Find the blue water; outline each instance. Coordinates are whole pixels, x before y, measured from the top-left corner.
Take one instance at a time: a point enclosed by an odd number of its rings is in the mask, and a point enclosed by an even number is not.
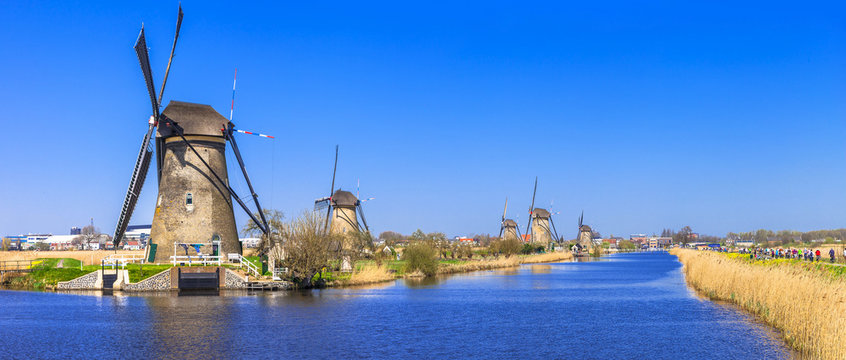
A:
[[[0,291],[0,335],[3,358],[221,358],[412,359],[459,358],[519,359],[768,359],[792,357],[776,333],[735,308],[698,298],[685,284],[676,257],[663,253],[637,253],[606,256],[602,261],[527,265],[515,269],[481,272],[420,281],[400,281],[364,288],[254,294],[228,293],[217,296],[111,296]]]

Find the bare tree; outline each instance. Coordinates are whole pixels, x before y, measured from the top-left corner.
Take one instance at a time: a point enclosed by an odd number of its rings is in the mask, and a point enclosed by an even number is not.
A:
[[[324,221],[325,217],[315,212],[305,211],[301,216],[291,221],[283,230],[281,234],[282,244],[286,257],[284,262],[289,269],[292,280],[302,287],[311,287],[314,276],[321,272],[323,268],[327,267],[331,261],[340,261],[343,236],[324,231]]]
[[[91,225],[87,225],[81,229],[81,233],[71,241],[71,244],[77,246],[87,246],[91,242],[99,239],[102,234],[99,229]]]

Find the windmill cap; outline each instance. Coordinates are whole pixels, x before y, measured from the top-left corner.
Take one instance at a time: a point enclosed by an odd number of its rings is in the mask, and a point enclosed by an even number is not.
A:
[[[358,199],[351,192],[339,190],[333,194],[331,198],[333,206],[348,206],[353,207],[358,204]]]
[[[549,218],[550,217],[550,213],[546,209],[540,208],[535,208],[532,215],[535,217],[545,218]]]
[[[582,225],[579,229],[583,232],[591,232],[592,230],[590,226],[586,225]]]
[[[200,104],[177,101],[170,101],[162,114],[177,123],[183,130],[185,135],[195,135],[222,136],[221,127],[229,121],[215,110],[209,105]],[[163,137],[175,136],[177,134],[173,130],[166,126],[158,126],[158,136]]]
[[[504,226],[507,227],[517,227],[517,222],[512,219],[506,219],[504,222]]]

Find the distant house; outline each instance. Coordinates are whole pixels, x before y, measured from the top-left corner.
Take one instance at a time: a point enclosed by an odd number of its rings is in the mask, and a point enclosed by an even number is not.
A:
[[[456,236],[454,239],[455,242],[462,245],[470,245],[474,246],[478,244],[477,243],[476,240],[472,238]]]
[[[73,248],[72,242],[78,235],[52,235],[41,241],[44,243],[49,244],[51,250],[67,250]]]
[[[256,248],[259,246],[261,239],[259,238],[240,238],[239,240],[244,248]]]
[[[630,237],[630,241],[641,244],[647,241],[647,235],[645,234],[631,234]]]
[[[754,242],[751,240],[747,240],[742,239],[734,241],[734,246],[739,247],[743,247],[748,248],[754,246]]]

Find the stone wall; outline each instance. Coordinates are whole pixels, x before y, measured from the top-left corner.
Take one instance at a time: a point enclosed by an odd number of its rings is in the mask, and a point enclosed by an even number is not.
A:
[[[171,290],[171,281],[170,270],[165,270],[161,272],[137,283],[123,284],[121,290],[126,291],[167,291]]]
[[[226,269],[225,274],[225,282],[224,289],[246,289],[247,285],[247,281],[239,275],[230,269]]]
[[[100,289],[96,284],[99,278],[99,271],[95,271],[72,280],[64,282],[59,282],[57,285],[57,289],[66,290],[81,290]]]

